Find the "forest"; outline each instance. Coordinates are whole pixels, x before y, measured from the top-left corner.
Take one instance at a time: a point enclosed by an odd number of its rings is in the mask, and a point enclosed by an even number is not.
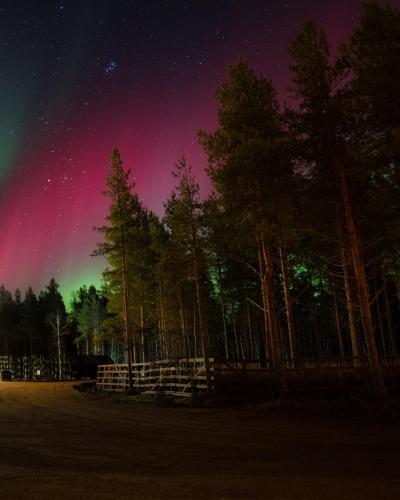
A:
[[[400,12],[389,5],[372,0],[363,2],[361,19],[348,42],[332,49],[325,33],[311,21],[295,34],[289,46],[292,76],[289,103],[279,104],[273,82],[255,72],[244,59],[230,66],[225,80],[217,90],[218,125],[215,131],[199,131],[198,138],[208,158],[207,172],[213,191],[204,200],[190,165],[183,155],[172,169],[176,187],[164,204],[165,214],[155,214],[144,205],[117,148],[111,152],[105,195],[109,198],[109,210],[104,226],[97,228],[102,240],[92,254],[104,256],[107,262],[101,289],[83,287],[76,292],[68,314],[54,280],[36,297],[30,288],[24,295],[0,289],[0,355],[54,356],[58,349],[64,357],[79,354],[105,354],[115,361],[142,362],[153,360],[201,357],[257,360],[280,373],[285,369],[302,365],[307,360],[340,359],[351,365],[367,362],[373,388],[382,395],[386,390],[382,364],[397,356],[400,345],[400,225]]]

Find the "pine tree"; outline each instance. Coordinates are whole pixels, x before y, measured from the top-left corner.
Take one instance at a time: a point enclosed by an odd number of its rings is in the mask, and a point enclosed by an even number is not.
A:
[[[384,394],[386,391],[379,359],[370,305],[370,294],[361,240],[352,198],[351,186],[364,181],[354,167],[354,156],[350,152],[348,141],[346,113],[347,101],[343,99],[340,90],[341,79],[345,76],[338,71],[339,66],[331,65],[329,47],[325,34],[312,23],[307,23],[294,39],[290,47],[290,53],[294,61],[291,67],[294,75],[293,88],[294,96],[299,100],[299,110],[296,114],[298,135],[303,139],[303,160],[309,167],[312,174],[317,178],[322,189],[328,186],[335,203],[342,207],[343,218],[347,231],[360,306],[360,311],[364,334],[367,345],[373,383],[377,393]]]
[[[229,80],[221,86],[217,93],[219,104],[219,127],[214,134],[200,133],[200,139],[209,157],[209,174],[226,210],[236,216],[237,226],[243,238],[251,238],[257,246],[265,323],[265,328],[267,335],[265,342],[268,355],[278,374],[280,390],[286,393],[286,383],[282,369],[282,360],[283,348],[278,326],[276,289],[277,283],[276,261],[280,250],[284,267],[285,297],[288,301],[288,277],[286,271],[286,243],[292,210],[290,195],[293,191],[290,185],[294,182],[293,168],[287,152],[287,145],[274,88],[271,82],[256,75],[245,62],[241,61],[229,69]],[[293,347],[293,321],[288,307],[290,343]]]
[[[112,298],[117,301],[117,313],[121,316],[123,323],[125,350],[128,367],[128,375],[129,391],[133,392],[132,371],[132,360],[135,356],[134,345],[132,345],[133,327],[133,320],[130,307],[129,286],[130,278],[128,260],[131,246],[135,243],[135,231],[142,209],[137,194],[133,193],[134,184],[129,181],[130,171],[124,169],[119,150],[114,149],[109,160],[110,166],[106,181],[107,189],[104,193],[110,200],[109,212],[106,218],[109,224],[97,229],[103,234],[103,241],[98,246],[95,255],[104,255],[108,261],[109,267],[106,272],[106,278],[112,287]],[[110,300],[111,306],[114,301]]]
[[[77,325],[77,329],[80,334],[75,340],[76,344],[85,346],[86,355],[98,352],[98,346],[102,344],[104,339],[101,329],[102,322],[106,319],[107,314],[106,309],[106,304],[104,298],[99,295],[95,287],[93,285],[88,288],[82,286],[78,291],[77,296],[73,302],[71,315],[75,320]]]
[[[201,245],[201,226],[200,219],[202,210],[199,193],[199,187],[192,173],[191,167],[183,157],[175,166],[173,173],[178,181],[177,187],[165,204],[166,211],[165,222],[171,233],[172,242],[179,248],[182,255],[188,256],[190,265],[191,276],[195,286],[197,302],[197,309],[201,342],[206,371],[208,390],[211,391],[211,377],[209,359],[209,340],[206,299],[207,300],[206,286],[207,268]]]

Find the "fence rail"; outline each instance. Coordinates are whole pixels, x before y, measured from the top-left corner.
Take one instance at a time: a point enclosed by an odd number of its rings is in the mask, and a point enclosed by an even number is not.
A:
[[[135,392],[142,394],[165,394],[184,397],[189,397],[195,392],[207,392],[207,382],[204,358],[192,358],[175,361],[164,360],[145,363],[136,363],[132,365],[132,381]],[[129,390],[128,369],[127,364],[111,364],[107,365],[98,365],[97,380],[96,386],[99,390],[120,392]],[[214,376],[213,377],[214,370],[213,360],[211,357],[210,363],[211,380],[213,384]]]

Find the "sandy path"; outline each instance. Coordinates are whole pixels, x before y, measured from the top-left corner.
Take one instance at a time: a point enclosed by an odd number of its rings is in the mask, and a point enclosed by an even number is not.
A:
[[[203,410],[119,404],[108,400],[95,400],[73,390],[70,383],[0,383],[0,499],[141,499],[174,498],[307,499],[400,499],[400,432],[389,428],[360,425],[346,425],[284,421],[255,411],[224,409]]]

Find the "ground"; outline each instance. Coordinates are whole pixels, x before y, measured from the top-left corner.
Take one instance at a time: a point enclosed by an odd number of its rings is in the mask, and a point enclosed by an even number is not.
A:
[[[0,494],[1,500],[22,499],[193,499],[352,499],[375,499],[379,500],[400,498],[399,428],[355,422],[343,422],[312,419],[282,418],[258,409],[211,408],[207,409],[160,407],[149,404],[123,404],[112,399],[98,399],[76,391],[70,383],[35,383],[1,382],[0,387]]]

